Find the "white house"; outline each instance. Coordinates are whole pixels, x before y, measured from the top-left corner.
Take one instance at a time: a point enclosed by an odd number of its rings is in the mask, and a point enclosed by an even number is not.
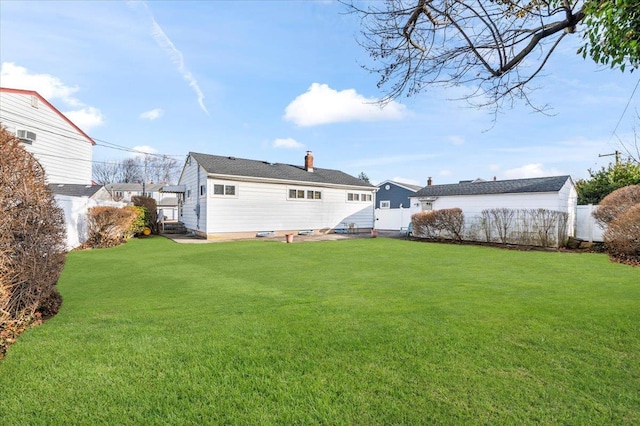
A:
[[[165,193],[164,188],[171,186],[169,185],[149,183],[145,184],[137,183],[112,183],[104,186],[114,200],[126,203],[131,203],[132,197],[143,195],[152,198],[156,201],[159,216],[161,215],[169,220],[177,220],[178,216],[178,208],[179,200],[174,193]]]
[[[374,226],[374,209],[375,187],[341,171],[314,167],[312,153],[307,151],[303,166],[275,163],[254,160],[194,153],[188,155],[178,183],[184,188],[184,202],[180,214],[180,219],[188,229],[203,237],[214,238],[224,236],[254,236],[263,233],[283,234],[314,231],[323,233],[339,230],[358,232],[369,232]]]
[[[64,211],[66,226],[67,248],[72,250],[87,239],[86,216],[88,208],[99,205],[114,205],[109,194],[102,186],[92,185],[92,149],[96,142],[45,99],[35,91],[5,88],[0,88],[0,124],[20,139],[24,145],[25,149],[33,155],[43,167],[49,188],[53,194],[57,204]]]
[[[569,175],[523,179],[485,181],[480,179],[473,181],[462,181],[456,184],[427,185],[410,197],[412,214],[422,211],[455,208],[461,208],[465,216],[465,226],[467,230],[481,220],[482,211],[486,209],[506,208],[511,209],[543,209],[568,213],[567,231],[569,236],[573,236],[575,231],[576,216],[577,194],[574,183]]]
[[[92,181],[92,148],[95,144],[94,140],[79,128],[39,94],[35,91],[5,88],[0,88],[0,124],[23,141],[25,149],[34,155],[45,170],[48,184],[71,184],[90,185]]]

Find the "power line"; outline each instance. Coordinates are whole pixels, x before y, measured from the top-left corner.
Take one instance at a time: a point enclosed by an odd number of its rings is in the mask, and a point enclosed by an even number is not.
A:
[[[68,132],[68,129],[34,118],[19,114],[14,114],[10,119],[11,124],[15,124],[17,126],[23,126],[33,130],[50,134],[77,141],[85,142],[87,138],[83,138],[76,136],[61,132]],[[184,155],[172,154],[150,153],[138,150],[97,138],[91,137],[92,140],[96,142],[96,146],[104,147],[104,148],[139,154],[150,155],[160,157],[169,157],[184,158]],[[47,126],[47,128],[37,126]]]
[[[640,84],[640,78],[639,78],[635,86],[619,119],[614,129],[611,134],[611,136],[615,135],[618,128],[634,96]]]

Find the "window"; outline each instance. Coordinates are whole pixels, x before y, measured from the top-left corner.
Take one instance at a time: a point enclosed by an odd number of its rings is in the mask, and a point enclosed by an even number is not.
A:
[[[290,188],[288,191],[288,199],[299,199],[318,200],[322,200],[322,191],[309,190],[294,188]]]
[[[389,209],[390,207],[390,201],[386,200],[384,201],[380,201],[380,208],[383,209]]]
[[[307,199],[311,199],[318,200],[322,198],[321,193],[320,191],[307,190]]]
[[[191,189],[187,189],[186,196],[188,198],[192,197],[191,196]]]
[[[200,185],[200,196],[202,196],[206,195],[206,185]]]
[[[235,196],[236,194],[236,186],[234,185],[218,184],[214,184],[213,187],[213,196]]]
[[[372,196],[371,194],[363,193],[347,193],[347,200],[350,201],[372,201]]]

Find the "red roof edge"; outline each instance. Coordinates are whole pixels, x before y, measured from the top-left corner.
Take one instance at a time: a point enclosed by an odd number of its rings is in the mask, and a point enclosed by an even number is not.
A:
[[[6,88],[0,87],[0,92],[12,93],[26,95],[30,95],[35,96],[41,101],[48,106],[65,121],[88,140],[92,145],[96,145],[95,141],[71,121],[62,113],[55,107],[37,92],[30,90],[18,89]]]

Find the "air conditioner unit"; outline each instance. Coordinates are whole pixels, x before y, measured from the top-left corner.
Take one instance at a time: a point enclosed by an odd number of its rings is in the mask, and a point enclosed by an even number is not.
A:
[[[29,131],[25,130],[17,130],[16,134],[17,138],[21,140],[23,143],[32,144],[36,139],[36,133],[34,132]]]

